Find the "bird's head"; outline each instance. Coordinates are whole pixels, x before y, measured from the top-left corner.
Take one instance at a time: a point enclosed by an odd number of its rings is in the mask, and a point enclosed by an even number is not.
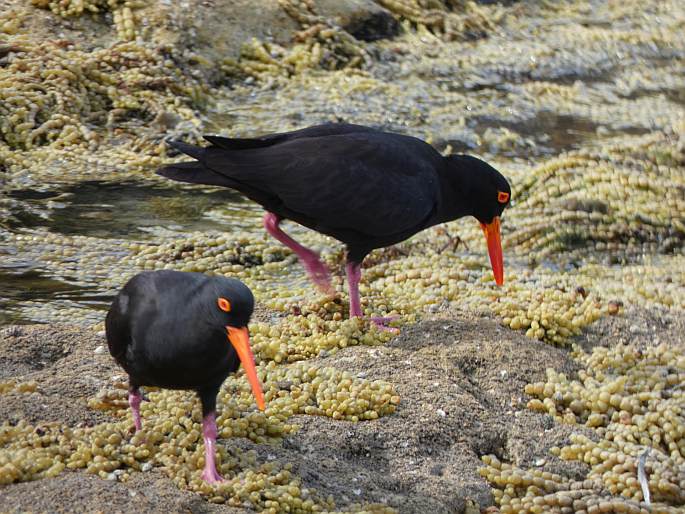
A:
[[[448,157],[452,167],[458,169],[459,187],[470,214],[477,219],[485,235],[491,264],[496,283],[501,286],[504,282],[503,259],[500,231],[500,219],[503,211],[509,204],[511,197],[511,187],[503,175],[493,167],[478,158],[466,155],[455,154]]]
[[[228,340],[236,352],[244,369],[257,404],[260,410],[264,410],[265,406],[263,392],[256,371],[253,353],[251,349],[248,330],[247,326],[254,308],[254,298],[249,288],[238,280],[216,277],[216,286],[213,300],[214,304],[212,308],[215,312],[214,318],[218,320],[225,329]]]

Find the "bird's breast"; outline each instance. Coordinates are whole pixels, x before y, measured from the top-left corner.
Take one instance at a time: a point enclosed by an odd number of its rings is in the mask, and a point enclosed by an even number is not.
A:
[[[131,354],[127,359],[128,363],[127,370],[140,384],[175,389],[196,389],[207,385],[221,382],[231,373],[236,371],[240,364],[234,349],[225,334],[218,334],[207,337],[192,339],[167,338],[162,340],[148,341],[143,345],[131,345]]]

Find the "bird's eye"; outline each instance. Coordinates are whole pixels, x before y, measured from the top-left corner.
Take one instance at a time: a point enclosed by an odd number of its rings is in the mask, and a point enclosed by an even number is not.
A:
[[[509,193],[505,192],[498,191],[498,196],[497,198],[499,203],[505,204],[509,201],[509,197],[510,197]]]
[[[229,312],[231,311],[231,303],[226,298],[220,297],[217,301],[218,306],[222,311]]]

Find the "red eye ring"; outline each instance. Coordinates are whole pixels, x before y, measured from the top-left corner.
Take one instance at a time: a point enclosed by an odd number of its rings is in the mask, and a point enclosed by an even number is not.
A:
[[[222,311],[229,312],[231,311],[231,303],[226,298],[220,297],[217,301],[218,306]]]
[[[506,204],[509,200],[509,193],[505,192],[498,191],[498,198],[497,198],[499,203]]]

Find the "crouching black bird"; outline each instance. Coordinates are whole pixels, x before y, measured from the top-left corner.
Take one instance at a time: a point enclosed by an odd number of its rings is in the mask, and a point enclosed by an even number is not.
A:
[[[325,124],[290,132],[273,134],[251,139],[204,136],[211,146],[203,148],[173,141],[170,145],[197,161],[173,164],[158,170],[158,174],[178,181],[222,186],[238,190],[265,208],[264,226],[270,234],[295,252],[315,284],[325,291],[330,291],[330,273],[315,252],[300,245],[279,228],[280,220],[289,219],[345,243],[347,248],[346,269],[350,294],[350,316],[362,316],[358,289],[362,260],[373,249],[398,243],[431,226],[471,214],[479,221],[484,231],[496,283],[503,284],[503,261],[500,237],[500,215],[510,200],[511,191],[508,182],[498,171],[483,161],[471,156],[457,154],[443,156],[430,145],[416,138],[351,124]]]
[[[253,311],[254,299],[248,287],[238,280],[222,277],[211,277],[201,274],[163,270],[141,273],[130,279],[115,298],[106,318],[106,334],[110,353],[129,375],[129,403],[132,410],[136,431],[142,428],[139,410],[141,401],[140,386],[155,386],[164,388],[195,390],[201,400],[203,417],[202,425],[205,448],[205,466],[201,477],[211,484],[222,480],[216,469],[214,457],[217,432],[216,425],[216,396],[224,380],[242,364],[259,408],[264,411],[264,400],[250,345],[247,325]]]

